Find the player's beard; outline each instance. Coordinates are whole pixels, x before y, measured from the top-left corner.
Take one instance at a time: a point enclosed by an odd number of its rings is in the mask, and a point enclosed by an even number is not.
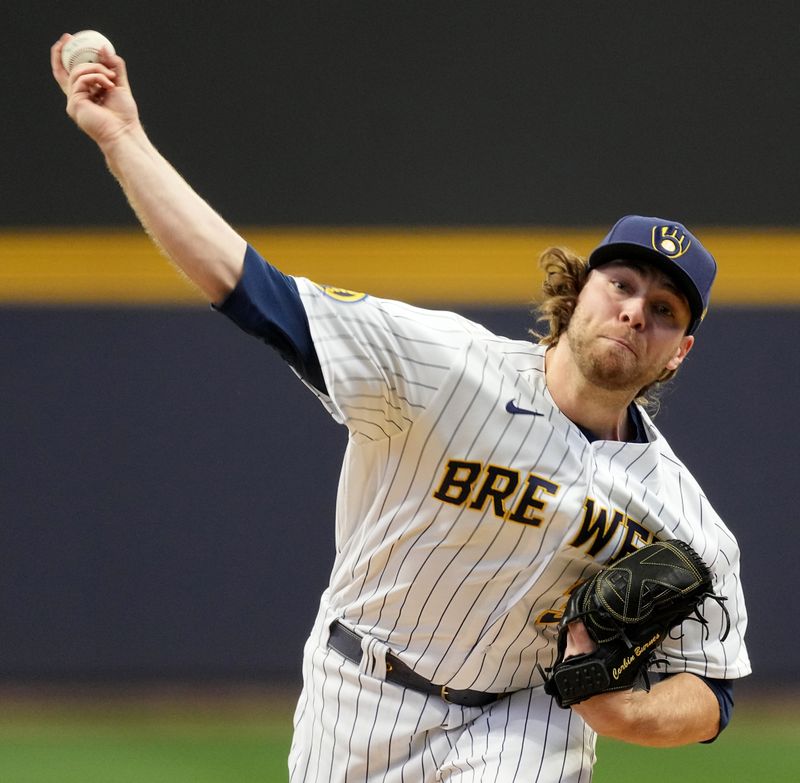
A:
[[[614,334],[630,344],[636,352],[635,354],[628,348],[604,335],[602,329],[611,329],[606,324],[598,325],[585,315],[580,305],[574,311],[567,329],[566,335],[576,367],[586,380],[598,387],[611,392],[624,392],[633,397],[642,389],[661,377],[664,368],[661,362],[648,361],[645,349],[637,335],[631,331],[624,335]]]

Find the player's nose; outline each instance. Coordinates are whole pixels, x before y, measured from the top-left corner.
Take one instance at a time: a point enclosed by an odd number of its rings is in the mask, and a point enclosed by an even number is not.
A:
[[[629,327],[635,329],[643,329],[646,322],[645,316],[646,312],[645,301],[644,297],[637,296],[627,297],[621,307],[620,314],[620,319]]]

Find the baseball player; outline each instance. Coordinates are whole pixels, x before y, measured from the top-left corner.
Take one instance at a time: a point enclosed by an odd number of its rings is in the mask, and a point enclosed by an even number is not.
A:
[[[216,307],[246,331],[274,346],[349,435],[336,505],[336,560],[304,653],[303,680],[289,762],[292,781],[589,781],[597,733],[644,745],[671,746],[713,740],[731,719],[733,681],[751,671],[743,639],[746,623],[736,541],[641,404],[660,382],[674,375],[690,351],[708,304],[716,263],[693,234],[676,222],[631,215],[620,220],[586,261],[556,247],[544,253],[546,334],[537,342],[505,339],[453,313],[433,311],[284,275],[270,264],[203,201],[157,152],[142,129],[121,57],[104,52],[100,63],[80,65],[68,75],[59,62],[66,35],[52,47],[53,74],[67,96],[68,114],[98,145],[145,229]],[[560,618],[572,589],[608,564],[650,542],[670,539],[687,541],[711,569],[719,602],[705,602],[702,623],[687,621],[660,644],[650,690],[617,689],[561,709],[542,685],[555,660]],[[566,629],[567,656],[590,653],[596,645],[579,620]]]

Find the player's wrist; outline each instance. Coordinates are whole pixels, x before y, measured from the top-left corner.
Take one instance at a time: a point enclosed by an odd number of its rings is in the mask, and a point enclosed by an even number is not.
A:
[[[601,693],[571,706],[572,710],[583,718],[586,723],[601,736],[627,741],[633,741],[633,734],[639,735],[642,717],[638,708],[637,701],[647,693],[641,691],[625,690]]]
[[[149,140],[138,117],[131,120],[121,123],[119,127],[99,135],[94,139],[113,171],[114,162],[135,150],[154,150],[153,146]]]

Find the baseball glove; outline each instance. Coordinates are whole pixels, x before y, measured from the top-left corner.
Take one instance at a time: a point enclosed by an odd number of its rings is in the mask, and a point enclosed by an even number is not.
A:
[[[555,664],[544,672],[545,690],[563,708],[601,693],[635,688],[649,690],[648,666],[656,663],[655,651],[670,631],[691,616],[707,628],[707,622],[700,612],[700,605],[707,597],[716,600],[723,609],[727,626],[722,638],[727,636],[730,622],[721,597],[713,595],[711,571],[689,545],[681,541],[673,540],[649,544],[621,558],[578,586],[571,594],[558,628],[558,652]],[[595,652],[564,657],[567,644],[567,626],[577,620],[583,621],[589,635],[597,645]]]

